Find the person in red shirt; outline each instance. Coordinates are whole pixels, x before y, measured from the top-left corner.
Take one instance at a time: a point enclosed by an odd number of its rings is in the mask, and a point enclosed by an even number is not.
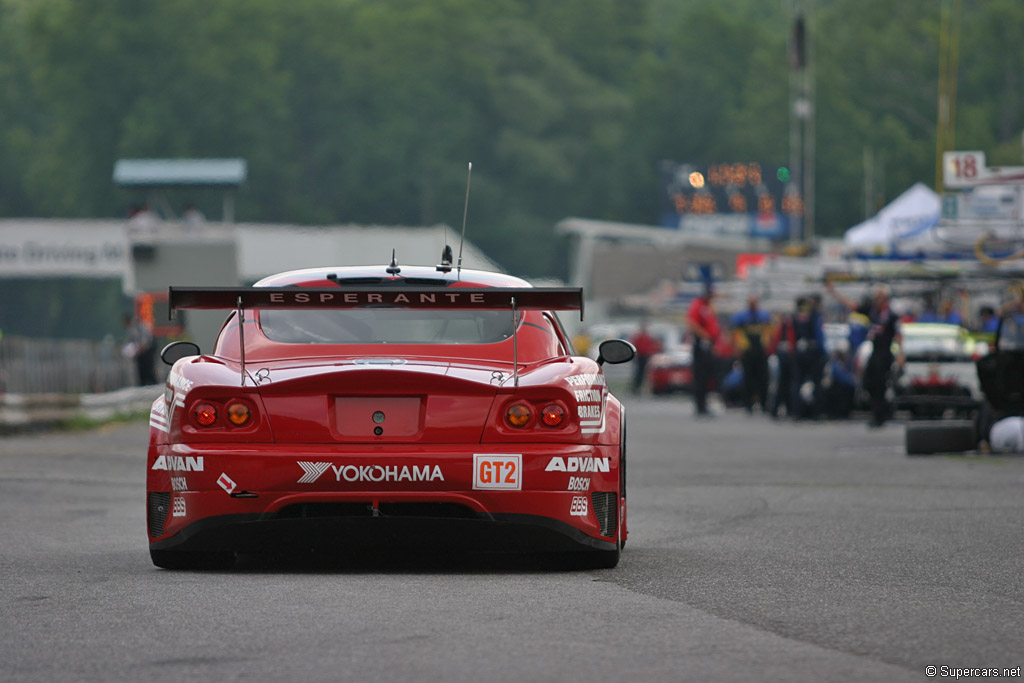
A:
[[[688,309],[686,319],[693,336],[693,390],[696,414],[700,416],[710,416],[707,406],[707,396],[714,373],[716,362],[713,349],[721,334],[719,322],[713,305],[714,291],[712,286],[708,284],[701,295],[694,299]]]
[[[649,333],[647,320],[642,320],[639,329],[630,340],[636,349],[637,353],[634,364],[634,372],[632,384],[632,391],[634,395],[639,395],[645,378],[646,368],[651,357],[662,349],[658,340]]]

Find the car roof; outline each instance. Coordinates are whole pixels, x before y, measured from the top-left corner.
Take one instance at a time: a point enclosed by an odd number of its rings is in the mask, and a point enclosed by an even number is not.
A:
[[[442,272],[433,267],[415,266],[398,266],[399,272],[394,274],[387,271],[392,266],[380,265],[356,266],[320,267],[288,271],[266,277],[255,283],[256,287],[279,287],[319,281],[350,281],[354,284],[372,285],[385,283],[395,285],[405,282],[411,286],[433,285],[446,286],[459,285],[494,287],[532,287],[529,283],[519,278],[501,273],[465,269]]]

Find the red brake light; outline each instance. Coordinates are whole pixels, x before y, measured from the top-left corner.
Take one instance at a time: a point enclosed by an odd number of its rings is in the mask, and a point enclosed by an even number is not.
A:
[[[206,403],[198,403],[195,407],[193,411],[194,420],[198,425],[206,427],[214,424],[217,419],[217,410],[213,405]]]
[[[513,427],[520,428],[524,427],[529,423],[531,415],[528,407],[522,404],[517,403],[508,407],[505,414],[505,418],[508,424]]]
[[[249,422],[251,415],[250,409],[245,403],[239,402],[233,402],[228,405],[226,411],[228,419],[234,426],[243,426]]]
[[[549,427],[558,427],[564,422],[565,416],[565,411],[559,404],[548,404],[543,408],[542,415],[542,422]]]

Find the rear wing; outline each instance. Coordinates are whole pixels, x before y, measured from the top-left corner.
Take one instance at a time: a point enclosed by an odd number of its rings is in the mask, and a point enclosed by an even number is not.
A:
[[[583,288],[451,287],[401,287],[343,286],[310,288],[304,287],[249,287],[245,288],[219,287],[169,287],[169,308],[171,313],[178,309],[340,309],[370,307],[398,307],[407,308],[479,310],[578,310],[583,321]]]
[[[177,309],[237,310],[240,322],[244,323],[244,310],[249,309],[298,309],[409,308],[446,310],[509,310],[516,322],[520,310],[578,310],[583,321],[583,288],[451,287],[357,286],[317,287],[253,287],[243,288],[221,287],[169,287],[169,313],[172,317]],[[513,385],[518,387],[518,359],[517,326],[513,323]],[[246,382],[244,325],[239,325],[239,334],[242,387]]]

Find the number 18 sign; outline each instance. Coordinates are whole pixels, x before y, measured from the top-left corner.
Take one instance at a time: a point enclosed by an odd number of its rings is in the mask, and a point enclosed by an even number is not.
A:
[[[955,151],[943,153],[943,183],[946,188],[953,189],[971,188],[980,185],[1003,184],[1024,184],[1024,167],[986,167],[985,153],[981,151]]]

